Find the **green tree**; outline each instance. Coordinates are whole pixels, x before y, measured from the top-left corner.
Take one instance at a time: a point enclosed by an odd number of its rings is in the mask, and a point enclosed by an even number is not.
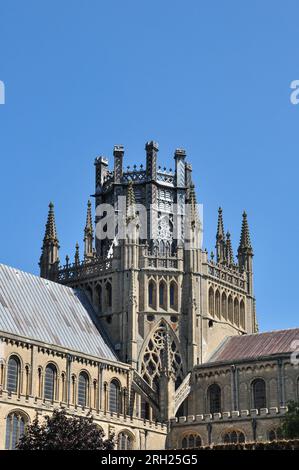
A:
[[[104,433],[93,421],[92,416],[82,417],[72,416],[68,417],[65,410],[54,410],[53,416],[46,416],[44,421],[40,423],[37,416],[32,424],[28,426],[25,433],[21,438],[18,447],[19,450],[113,450],[115,445],[113,437],[109,439],[105,439]]]
[[[283,436],[287,439],[294,439],[299,438],[299,403],[297,403],[293,401],[292,401],[288,403],[288,410],[283,420],[282,425],[282,430]]]

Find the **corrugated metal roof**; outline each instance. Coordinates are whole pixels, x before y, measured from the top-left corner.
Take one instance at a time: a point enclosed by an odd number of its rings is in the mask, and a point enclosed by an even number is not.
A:
[[[75,351],[105,359],[116,360],[118,359],[100,331],[95,312],[86,296],[82,291],[74,289],[46,280],[34,275],[0,264],[0,331],[14,334],[49,344],[55,345]]]
[[[259,357],[277,354],[290,353],[294,351],[294,347],[292,343],[299,340],[299,328],[294,329],[282,330],[257,334],[238,336],[228,337],[211,357],[208,361],[208,363],[243,360],[248,359],[255,359]]]

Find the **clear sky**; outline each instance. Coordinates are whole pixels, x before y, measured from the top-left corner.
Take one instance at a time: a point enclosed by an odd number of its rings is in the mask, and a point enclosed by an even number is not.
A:
[[[184,147],[193,166],[198,198],[204,205],[204,246],[214,250],[218,205],[223,207],[225,228],[231,230],[234,247],[239,243],[242,210],[247,209],[254,251],[255,287],[260,330],[298,327],[298,303],[295,296],[298,286],[298,139],[299,107],[290,103],[290,82],[299,78],[298,42],[299,30],[299,2],[290,0],[225,0],[142,0],[50,0],[0,0],[0,80],[5,83],[6,105],[0,105],[1,208],[0,262],[36,273],[49,200],[54,200],[62,260],[66,253],[73,255],[76,241],[82,242],[87,200],[94,189],[94,157],[102,153],[112,159],[113,144],[125,145],[126,165],[145,163],[144,143],[154,139],[160,143],[160,163],[173,168],[173,152],[176,147]]]

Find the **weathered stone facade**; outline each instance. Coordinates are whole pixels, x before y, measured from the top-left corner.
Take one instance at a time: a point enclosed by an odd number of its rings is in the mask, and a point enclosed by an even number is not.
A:
[[[96,420],[106,433],[126,433],[130,440],[123,439],[120,447],[147,449],[170,447],[189,447],[222,441],[229,430],[247,440],[267,438],[270,431],[276,431],[288,400],[298,396],[296,368],[289,363],[290,343],[280,355],[273,351],[266,357],[245,358],[213,361],[213,356],[230,337],[256,337],[257,327],[253,286],[253,255],[246,212],[243,216],[240,243],[235,261],[230,235],[224,228],[222,209],[219,209],[215,253],[210,255],[201,246],[202,222],[197,205],[191,165],[186,162],[186,152],[182,149],[175,150],[175,171],[158,167],[158,143],[149,141],[146,145],[146,165],[123,169],[124,150],[122,146],[114,146],[114,165],[111,170],[105,157],[95,159],[95,227],[93,221],[91,202],[88,202],[84,239],[84,258],[80,260],[79,245],[76,245],[74,263],[67,255],[65,265],[59,261],[59,246],[54,215],[54,205],[50,204],[40,263],[40,277],[84,292],[90,302],[100,330],[108,337],[117,361],[69,350],[60,350],[54,338],[50,344],[43,343],[39,337],[28,339],[24,334],[19,339],[7,328],[3,330],[3,353],[0,388],[0,446],[4,447],[8,415],[16,410],[26,414],[26,421],[31,420],[36,411],[43,415],[56,406],[65,406],[70,413],[86,413],[90,408]],[[7,392],[7,365],[11,356],[19,357],[20,375],[17,392]],[[265,380],[267,404],[255,411],[252,400],[252,382],[259,378]],[[45,394],[44,373],[47,362],[55,362],[55,397],[49,402]],[[104,204],[112,206],[113,236],[98,237],[98,228],[106,229],[108,208],[102,210]],[[78,403],[83,381],[78,382],[84,370],[88,379],[89,388],[83,409]],[[115,380],[118,384],[117,390],[118,414],[109,409],[110,398],[115,392]],[[209,388],[213,385],[213,411],[209,399]],[[261,394],[262,384],[257,382],[255,393]],[[123,208],[121,198],[125,198],[123,216],[118,218]],[[125,236],[119,237],[124,228]],[[146,215],[141,219],[143,209]]]

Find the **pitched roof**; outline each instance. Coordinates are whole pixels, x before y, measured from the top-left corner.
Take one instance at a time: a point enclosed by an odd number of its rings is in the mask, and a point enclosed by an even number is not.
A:
[[[231,361],[231,362],[249,359],[256,359],[260,357],[293,352],[295,348],[292,344],[294,341],[299,340],[299,328],[294,329],[281,330],[270,332],[239,336],[227,337],[215,353],[209,358],[208,363],[222,362]]]
[[[101,332],[93,308],[85,294],[81,291],[64,286],[25,272],[0,264],[0,331],[13,334],[49,344],[105,359],[117,360],[116,356]]]

